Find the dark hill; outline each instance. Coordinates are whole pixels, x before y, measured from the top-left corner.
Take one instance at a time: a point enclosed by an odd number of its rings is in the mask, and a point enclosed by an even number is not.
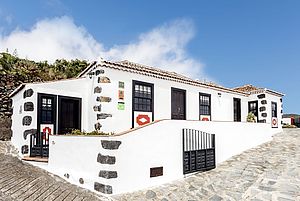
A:
[[[11,122],[10,119],[12,112],[11,105],[11,101],[8,96],[12,91],[22,83],[39,82],[54,80],[57,80],[75,77],[84,69],[88,66],[87,61],[83,60],[74,60],[68,61],[64,59],[56,60],[53,64],[49,64],[47,61],[41,62],[36,62],[26,59],[22,59],[14,55],[7,53],[0,53],[0,139],[8,139],[8,137],[2,137],[5,136],[10,136],[10,126]],[[9,128],[9,133],[7,133],[8,131]]]

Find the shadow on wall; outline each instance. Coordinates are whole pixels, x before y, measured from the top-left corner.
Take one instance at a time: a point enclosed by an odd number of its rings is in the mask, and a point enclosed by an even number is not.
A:
[[[11,118],[5,117],[1,117],[0,120],[0,140],[5,141],[7,141],[11,139],[12,134],[11,125],[12,123]]]

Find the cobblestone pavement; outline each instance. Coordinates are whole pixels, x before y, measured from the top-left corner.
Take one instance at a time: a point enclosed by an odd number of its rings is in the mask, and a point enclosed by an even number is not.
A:
[[[92,192],[76,186],[66,182],[62,179],[56,176],[52,175],[45,171],[39,168],[19,160],[18,158],[11,156],[15,154],[9,143],[10,142],[0,142],[0,201],[19,201],[23,200],[30,201],[35,200],[48,201],[55,200],[59,201],[63,200],[68,201],[78,201],[111,200],[97,195]]]
[[[114,198],[117,200],[131,200],[129,201],[156,200],[164,201],[173,200],[205,200],[216,201],[239,200],[262,201],[266,200],[285,201],[300,200],[300,129],[289,129],[280,134],[276,134],[273,140],[246,151],[239,155],[233,157],[219,165],[216,169],[202,173],[198,173],[184,179],[178,181],[150,189],[116,196]]]

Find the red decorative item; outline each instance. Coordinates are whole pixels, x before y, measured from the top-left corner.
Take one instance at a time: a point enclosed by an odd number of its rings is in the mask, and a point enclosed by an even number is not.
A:
[[[150,123],[150,117],[147,115],[143,114],[139,114],[136,118],[136,123],[140,126]]]
[[[209,121],[209,118],[205,117],[204,118],[203,117],[201,121]]]
[[[272,122],[274,127],[275,126],[277,125],[277,120],[275,119],[274,118]]]
[[[47,136],[49,136],[46,134],[47,132],[50,136],[51,132],[51,128],[50,127],[46,127],[44,128],[43,129],[43,133],[45,133],[45,135],[42,135],[43,140],[49,141],[48,140]]]

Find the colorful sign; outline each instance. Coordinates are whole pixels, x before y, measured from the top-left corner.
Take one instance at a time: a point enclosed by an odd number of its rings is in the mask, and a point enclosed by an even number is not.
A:
[[[273,128],[278,128],[278,121],[277,117],[272,117],[272,123],[271,121],[272,127]]]
[[[119,82],[119,87],[120,89],[124,89],[124,82],[120,81]]]
[[[49,139],[49,135],[53,135],[54,133],[54,125],[52,124],[41,124],[40,127],[40,132],[46,133],[48,134],[43,134],[42,137],[42,139],[44,142],[49,140],[48,137]]]
[[[119,100],[124,100],[124,91],[123,90],[119,90],[118,92],[118,96]]]
[[[139,112],[135,111],[134,114],[134,127],[142,126],[147,124],[153,121],[152,118],[152,112]]]
[[[52,124],[41,124],[40,127],[40,132],[49,133],[47,134],[53,135],[54,133],[54,125]]]
[[[118,102],[118,110],[125,110],[125,103],[123,102]]]
[[[200,115],[200,121],[211,121],[211,116],[209,115]]]

